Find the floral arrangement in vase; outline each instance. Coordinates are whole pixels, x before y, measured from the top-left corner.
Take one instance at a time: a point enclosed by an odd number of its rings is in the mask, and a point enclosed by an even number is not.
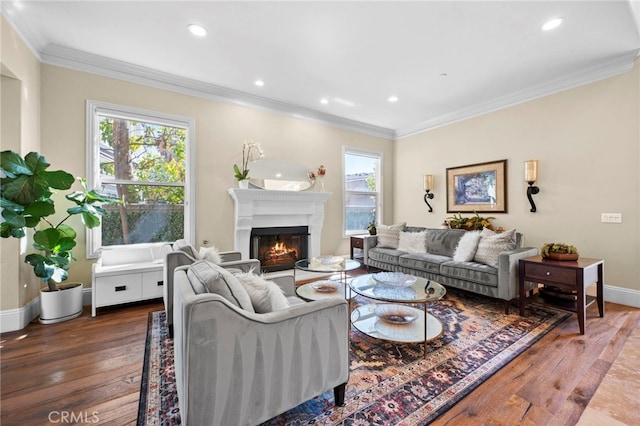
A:
[[[264,152],[260,144],[253,140],[249,140],[243,142],[242,159],[242,163],[240,168],[236,163],[233,167],[235,178],[239,181],[247,180],[249,177],[249,172],[248,165],[249,161],[253,161],[264,158]]]
[[[310,170],[308,173],[308,177],[312,182],[317,191],[324,192],[324,186],[323,179],[326,173],[326,169],[324,165],[320,165],[315,172]]]

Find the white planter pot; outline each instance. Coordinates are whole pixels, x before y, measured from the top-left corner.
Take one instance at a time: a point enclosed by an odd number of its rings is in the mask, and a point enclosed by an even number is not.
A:
[[[58,285],[59,291],[45,291],[48,289],[41,289],[40,294],[40,323],[45,324],[51,324],[61,322],[75,318],[81,315],[83,310],[82,297],[83,288],[82,283],[71,283],[71,284]]]
[[[249,181],[247,180],[242,180],[238,181],[238,187],[241,189],[248,189],[249,183]]]

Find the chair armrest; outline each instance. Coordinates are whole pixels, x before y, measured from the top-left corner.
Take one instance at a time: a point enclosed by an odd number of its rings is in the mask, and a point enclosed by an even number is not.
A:
[[[377,243],[377,236],[375,235],[369,235],[364,237],[363,246],[363,263],[368,266],[368,253],[369,249],[376,247]]]
[[[238,269],[244,272],[253,272],[259,275],[260,271],[260,261],[256,259],[248,259],[246,260],[239,260],[233,261],[223,262],[218,266],[228,269]]]
[[[241,254],[241,252],[237,251],[226,251],[224,252],[220,252],[219,254],[223,262],[238,261],[242,259]]]
[[[263,278],[267,280],[271,281],[277,284],[282,290],[286,297],[296,296],[295,289],[295,280],[294,275],[290,272],[273,272],[263,274]]]
[[[173,299],[174,277],[174,272],[177,267],[191,264],[196,261],[193,257],[182,251],[177,250],[168,252],[165,255],[163,274],[164,283],[163,294],[163,298],[165,309],[167,316],[167,323],[172,326],[173,323]]]
[[[498,298],[505,300],[512,300],[518,296],[518,285],[519,277],[518,268],[519,260],[525,258],[537,255],[539,250],[534,247],[526,247],[522,248],[518,248],[500,253],[498,259]]]

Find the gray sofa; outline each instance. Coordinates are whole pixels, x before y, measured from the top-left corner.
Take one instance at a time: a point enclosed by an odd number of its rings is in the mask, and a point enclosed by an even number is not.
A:
[[[215,286],[228,285],[234,297],[198,290],[198,278],[188,272],[195,265],[176,268],[174,274],[174,343],[176,383],[182,424],[202,426],[211,425],[256,425],[292,408],[333,388],[336,405],[344,405],[345,388],[349,375],[348,305],[343,298],[336,297],[306,303],[295,296],[293,275],[279,276],[272,280],[282,289],[289,302],[289,308],[259,314],[231,302],[241,298],[233,282],[235,276],[229,272],[221,273],[221,283]]]
[[[401,272],[431,279],[447,287],[453,287],[503,300],[505,313],[509,313],[509,301],[518,296],[518,259],[538,255],[538,248],[522,247],[523,235],[515,232],[514,248],[500,253],[496,267],[474,261],[455,261],[454,254],[458,243],[466,231],[458,229],[437,229],[418,227],[405,227],[404,232],[419,232],[426,231],[427,236],[424,253],[408,253],[395,248],[379,247],[377,236],[366,236],[364,244],[364,264],[381,270]]]

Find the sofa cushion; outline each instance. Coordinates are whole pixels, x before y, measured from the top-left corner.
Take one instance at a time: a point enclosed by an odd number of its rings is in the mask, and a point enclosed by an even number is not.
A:
[[[289,308],[289,302],[279,286],[274,282],[266,280],[263,277],[250,272],[235,274],[235,275],[244,287],[248,294],[254,309],[256,313],[266,313]]]
[[[180,239],[174,242],[173,246],[174,250],[179,250],[184,252],[188,255],[192,257],[194,259],[200,259],[199,253],[198,252],[193,246],[189,244],[184,239]]]
[[[398,257],[407,253],[400,251],[396,249],[376,247],[369,250],[368,253],[368,257],[373,260],[380,262],[387,263],[393,265],[398,265]]]
[[[475,262],[470,262],[450,261],[442,264],[440,268],[440,274],[444,276],[461,280],[494,287],[498,287],[498,269],[488,265]]]
[[[460,261],[473,261],[481,236],[480,235],[480,231],[468,231],[463,235],[459,241],[454,253],[453,260]]]
[[[515,229],[508,230],[501,233],[496,233],[486,228],[484,228],[480,235],[481,237],[473,261],[496,267],[498,266],[498,257],[501,252],[514,249],[516,244],[515,237]]]
[[[400,256],[398,261],[400,266],[414,270],[429,272],[435,274],[439,274],[441,264],[451,261],[451,257],[431,254],[405,254]]]
[[[190,265],[187,271],[187,275],[193,288],[195,293],[199,294],[204,293],[212,293],[217,294],[225,298],[232,304],[250,312],[255,312],[248,294],[244,287],[236,277],[230,272],[220,266],[206,260],[199,260]]]
[[[399,244],[399,235],[402,230],[404,230],[406,223],[403,223],[391,225],[385,225],[381,224],[377,225],[377,237],[378,247],[385,247],[390,248],[397,249]]]
[[[451,257],[453,257],[457,244],[466,231],[458,229],[431,229],[427,231],[426,240],[427,253]]]
[[[401,231],[399,234],[399,241],[398,250],[407,252],[408,253],[420,253],[418,254],[426,253],[426,231],[418,232],[409,232]]]

